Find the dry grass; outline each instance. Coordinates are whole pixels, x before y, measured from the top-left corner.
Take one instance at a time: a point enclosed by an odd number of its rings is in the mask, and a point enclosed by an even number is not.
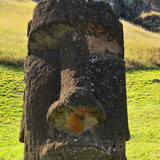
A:
[[[160,34],[147,31],[142,28],[132,24],[126,21],[122,20],[120,21],[123,23],[124,31],[124,37],[125,55],[126,67],[130,69],[135,68],[156,68],[160,67]]]
[[[32,18],[32,14],[35,3],[31,2],[17,2],[13,0],[2,0],[0,4],[0,47],[0,63],[5,64],[11,64],[17,66],[23,65],[24,60],[26,55],[27,55],[27,25],[28,21]]]
[[[155,15],[156,16],[160,16],[160,12],[152,11],[148,12],[141,13],[139,17],[135,19],[142,18],[143,18],[143,19],[147,17],[147,16],[151,16]]]
[[[28,21],[32,18],[33,9],[36,3],[26,0],[1,0],[0,7],[0,47],[0,64],[10,64],[16,66],[22,66],[25,58],[27,54],[27,25]],[[124,35],[125,49],[125,53],[126,67],[131,69],[134,68],[155,68],[160,67],[160,34],[153,33],[145,30],[128,22],[121,20],[124,26]]]

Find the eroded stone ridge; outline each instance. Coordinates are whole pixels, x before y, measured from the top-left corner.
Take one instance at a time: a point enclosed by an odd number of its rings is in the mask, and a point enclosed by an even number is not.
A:
[[[20,141],[25,143],[24,159],[57,160],[68,160],[72,159],[79,160],[114,160],[125,160],[125,141],[129,139],[129,135],[127,113],[125,75],[125,69],[122,26],[118,19],[117,15],[107,3],[81,0],[77,1],[65,0],[53,1],[55,0],[46,0],[40,2],[35,8],[33,18],[30,22],[28,28],[28,54],[25,64],[25,81],[24,104],[23,116],[20,135]]]
[[[124,19],[131,21],[131,22],[135,20],[134,19],[138,17],[142,12],[146,12],[150,10],[151,8],[151,6],[145,1],[150,1],[148,0],[106,0],[106,2],[110,3],[110,4],[117,12],[118,16]],[[149,0],[151,1],[153,0]]]

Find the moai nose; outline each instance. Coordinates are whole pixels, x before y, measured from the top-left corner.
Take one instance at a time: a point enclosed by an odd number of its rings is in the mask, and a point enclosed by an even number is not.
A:
[[[61,90],[60,97],[58,101],[53,103],[49,109],[47,115],[47,119],[49,123],[60,129],[67,130],[77,133],[84,132],[91,129],[102,120],[103,120],[105,116],[104,109],[100,102],[95,98],[92,92],[91,86],[91,82],[86,78],[91,76],[89,67],[89,53],[86,34],[76,30],[75,30],[68,33],[66,37],[64,37],[62,42],[60,51],[61,55],[61,61],[62,65],[61,70]]]

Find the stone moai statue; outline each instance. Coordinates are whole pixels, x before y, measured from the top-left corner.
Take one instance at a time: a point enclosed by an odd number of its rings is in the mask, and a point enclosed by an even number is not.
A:
[[[38,3],[34,10],[33,19],[29,22],[28,29],[28,55],[26,59],[24,71],[25,75],[24,107],[20,135],[20,141],[24,143],[24,159],[29,160],[122,160],[126,160],[125,151],[125,141],[129,139],[129,135],[127,115],[125,71],[123,36],[122,26],[118,19],[116,14],[112,9],[110,5],[101,1],[83,0],[45,0]]]

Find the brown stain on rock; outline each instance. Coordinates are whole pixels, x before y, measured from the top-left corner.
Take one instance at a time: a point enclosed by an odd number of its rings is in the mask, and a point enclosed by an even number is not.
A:
[[[114,39],[111,41],[110,42],[104,39],[102,38],[104,37],[95,37],[95,35],[90,35],[92,36],[87,36],[88,43],[88,47],[91,57],[92,55],[94,56],[96,52],[98,54],[96,55],[101,54],[107,52],[114,53],[112,54],[119,55],[117,54],[122,53],[122,50],[120,46]]]

